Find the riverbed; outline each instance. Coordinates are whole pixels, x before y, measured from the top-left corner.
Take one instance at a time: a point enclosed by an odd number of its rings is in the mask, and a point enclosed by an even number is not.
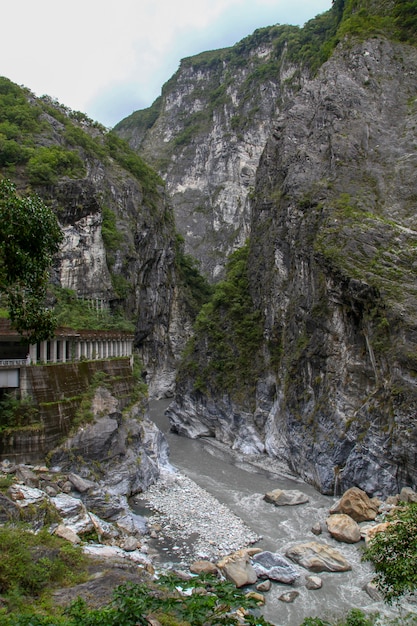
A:
[[[320,522],[324,528],[329,509],[337,499],[319,493],[313,488],[290,474],[287,469],[267,458],[246,458],[211,439],[192,440],[170,433],[169,421],[163,414],[170,401],[162,400],[150,402],[150,417],[164,433],[169,443],[171,463],[188,479],[213,496],[220,506],[225,506],[236,516],[256,535],[260,537],[254,546],[267,550],[283,553],[291,544],[316,540],[325,542],[340,551],[352,565],[352,571],[340,573],[319,573],[324,585],[318,590],[307,590],[304,584],[304,574],[295,585],[291,586],[275,583],[267,594],[267,602],[262,612],[265,618],[277,626],[299,626],[305,617],[309,616],[332,620],[342,616],[352,607],[362,608],[366,612],[386,611],[382,603],[374,602],[362,588],[373,577],[369,564],[360,562],[363,543],[352,545],[336,542],[326,531],[318,538],[310,530],[315,523]],[[160,565],[184,567],[184,553],[181,549],[181,539],[173,525],[162,541],[156,542],[153,547],[157,549],[156,561]],[[295,506],[275,507],[263,499],[264,493],[277,488],[303,491],[309,498],[309,503]],[[300,594],[293,603],[287,604],[279,600],[279,596],[293,588]],[[216,543],[211,537],[209,528],[206,537]],[[213,528],[217,525],[214,517]]]

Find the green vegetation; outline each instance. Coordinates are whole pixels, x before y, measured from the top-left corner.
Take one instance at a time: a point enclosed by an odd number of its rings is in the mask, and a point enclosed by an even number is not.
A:
[[[180,375],[189,373],[194,377],[196,390],[205,391],[209,389],[226,391],[233,397],[244,402],[252,401],[257,374],[257,364],[262,361],[258,358],[262,342],[262,321],[260,313],[254,309],[249,290],[247,267],[249,248],[248,243],[229,257],[226,269],[226,278],[215,287],[213,295],[209,302],[203,306],[196,320],[195,329],[196,336],[189,345],[185,355]],[[199,364],[199,353],[204,354],[204,365]]]
[[[184,240],[181,235],[177,235],[175,243],[175,256],[177,275],[183,287],[183,292],[187,307],[194,318],[200,310],[203,305],[209,300],[213,290],[209,283],[199,272],[197,262],[192,256],[184,253]]]
[[[73,111],[47,97],[36,99],[28,89],[20,87],[4,77],[0,77],[0,166],[9,177],[14,175],[18,166],[20,175],[25,174],[32,186],[54,185],[61,177],[79,178],[85,176],[85,166],[84,161],[86,157],[99,159],[105,162],[111,158],[133,175],[141,184],[146,195],[154,194],[158,186],[164,184],[160,178],[127,144],[114,133],[89,119],[85,114]],[[52,116],[62,127],[61,135],[64,143],[57,147],[49,121]]]
[[[31,398],[24,398],[20,400],[10,394],[6,394],[0,401],[0,433],[16,428],[28,427],[32,427],[39,424],[39,411]]]
[[[29,181],[32,185],[51,185],[56,183],[61,176],[68,176],[74,178],[84,176],[85,170],[83,162],[78,154],[72,151],[63,148],[59,146],[52,146],[50,147],[39,147],[36,151],[29,159],[27,165],[27,170]]]
[[[175,575],[164,575],[155,582],[137,584],[127,583],[115,589],[112,601],[101,609],[89,609],[85,601],[79,598],[64,611],[57,609],[46,614],[34,608],[4,615],[1,623],[6,626],[148,626],[147,616],[152,615],[164,626],[212,626],[245,624],[255,626],[272,626],[260,616],[255,617],[249,612],[240,623],[232,613],[239,608],[256,609],[256,602],[231,583],[209,576],[195,577],[186,583]],[[190,595],[181,594],[180,589],[196,590]]]
[[[152,195],[157,191],[157,187],[163,185],[163,181],[155,171],[144,162],[142,158],[137,155],[129,146],[125,141],[112,132],[109,132],[104,139],[109,155],[120,165],[138,179],[143,187],[146,193]]]
[[[114,313],[107,309],[97,309],[94,301],[85,300],[77,298],[76,293],[70,289],[58,288],[53,289],[56,300],[54,311],[56,316],[57,324],[63,327],[67,327],[79,330],[121,330],[130,332],[134,332],[134,324],[130,321],[120,314]]]
[[[8,180],[1,180],[0,185],[0,222],[2,226],[0,234],[0,293],[4,296],[13,327],[30,342],[34,342],[49,338],[53,333],[56,321],[51,311],[44,307],[44,303],[49,277],[49,270],[52,264],[54,254],[58,251],[62,238],[62,233],[54,213],[36,195],[21,197],[17,194],[15,186]]]
[[[376,574],[374,581],[378,589],[383,595],[385,601],[389,604],[396,602],[403,596],[417,591],[417,571],[415,565],[417,553],[417,503],[404,503],[401,507],[394,510],[387,519],[389,525],[386,530],[375,534],[364,554],[364,560],[370,561],[374,566]]]
[[[26,611],[26,607],[59,586],[65,586],[82,582],[86,579],[86,566],[87,562],[80,549],[50,534],[47,530],[43,530],[36,534],[22,528],[3,525],[0,529],[0,593],[2,597],[2,606],[7,608],[0,608],[0,620],[2,624],[20,624],[14,618],[9,622],[8,613]]]

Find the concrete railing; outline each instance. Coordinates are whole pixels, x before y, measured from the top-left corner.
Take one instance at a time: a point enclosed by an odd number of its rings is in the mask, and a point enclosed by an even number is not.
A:
[[[27,359],[0,359],[0,367],[18,367],[30,364],[30,361]]]

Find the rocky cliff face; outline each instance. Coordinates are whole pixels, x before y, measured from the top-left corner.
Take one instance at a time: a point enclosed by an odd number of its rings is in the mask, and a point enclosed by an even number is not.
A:
[[[262,340],[249,375],[254,390],[243,398],[231,393],[207,365],[213,357],[208,340],[197,333],[192,357],[194,365],[182,375],[176,399],[169,412],[174,428],[191,436],[213,435],[249,454],[262,452],[287,461],[293,470],[327,494],[357,484],[369,493],[389,493],[417,483],[416,447],[416,278],[415,255],[417,236],[415,212],[417,192],[415,177],[417,110],[417,49],[375,37],[363,43],[345,42],[321,69],[315,79],[307,81],[286,111],[275,123],[258,170],[250,227],[251,235],[247,272],[254,309],[262,313]],[[201,372],[211,373],[203,386]],[[222,305],[226,320],[231,311]]]
[[[298,87],[300,80],[299,67],[285,62],[285,48],[277,43],[283,31],[279,26],[260,30],[230,49],[209,52],[183,60],[178,71],[163,88],[162,95],[149,110],[135,113],[118,124],[114,130],[156,168],[165,180],[172,202],[178,229],[185,239],[187,252],[199,260],[202,272],[211,280],[218,280],[223,274],[226,256],[243,243],[249,233],[249,197],[253,191],[259,160],[274,121],[286,98],[286,92]]]
[[[71,111],[46,97],[39,99],[6,79],[0,78],[4,123],[14,124],[12,139],[2,135],[0,170],[2,175],[12,178],[23,192],[34,191],[55,210],[64,233],[64,241],[53,271],[53,282],[56,287],[71,290],[77,298],[91,302],[92,306],[120,314],[135,325],[135,346],[140,353],[148,374],[152,393],[163,395],[172,388],[176,362],[185,341],[189,317],[178,280],[176,257],[178,245],[172,209],[168,201],[164,185],[159,176],[114,135],[82,114]],[[74,323],[63,319],[63,325]]]

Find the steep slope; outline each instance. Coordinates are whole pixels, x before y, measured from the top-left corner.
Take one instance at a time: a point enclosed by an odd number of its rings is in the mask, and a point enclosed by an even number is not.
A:
[[[123,141],[80,113],[71,111],[46,97],[37,100],[30,91],[1,78],[0,83],[0,173],[14,180],[22,192],[34,191],[56,211],[64,233],[64,243],[54,270],[54,298],[70,300],[67,290],[71,290],[72,298],[90,301],[96,307],[128,320],[135,326],[135,341],[151,379],[153,391],[163,393],[172,385],[175,363],[185,339],[188,316],[185,299],[180,292],[178,272],[178,247],[172,210],[167,200],[163,183],[157,174],[129,149]],[[64,316],[60,323],[68,324]]]
[[[259,160],[275,119],[309,74],[311,67],[303,66],[302,61],[306,55],[316,63],[323,54],[320,47],[326,37],[335,33],[338,17],[337,11],[330,11],[302,29],[290,26],[277,26],[260,29],[231,48],[207,52],[183,60],[177,73],[164,85],[161,96],[150,109],[136,112],[118,124],[114,130],[129,142],[130,146],[154,166],[164,179],[172,200],[177,226],[185,241],[187,251],[199,261],[202,272],[213,282],[223,276],[225,261],[229,253],[243,244],[249,233],[249,201],[252,194]]]
[[[199,317],[196,336],[180,372],[176,400],[169,410],[174,429],[191,436],[214,436],[247,453],[265,453],[286,461],[298,474],[327,494],[356,484],[370,493],[396,492],[402,485],[417,485],[416,363],[416,250],[417,242],[415,169],[417,154],[417,48],[379,37],[344,40],[313,80],[308,80],[275,124],[259,166],[253,203],[248,254],[232,261],[226,280]],[[365,21],[354,22],[361,7],[355,6],[345,30],[353,32]],[[252,340],[252,354],[244,356],[241,346]],[[395,2],[379,5],[387,15]],[[252,303],[248,303],[244,285],[248,285]],[[240,306],[243,310],[244,325],[238,322]]]

